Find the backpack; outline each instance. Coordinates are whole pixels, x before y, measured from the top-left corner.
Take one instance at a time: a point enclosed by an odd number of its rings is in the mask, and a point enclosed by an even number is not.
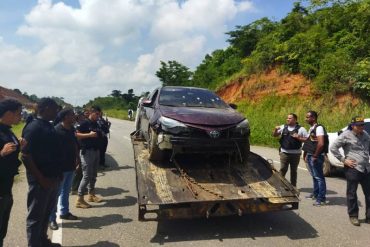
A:
[[[329,149],[329,138],[326,130],[324,126],[320,124],[317,124],[314,128],[310,133],[311,136],[311,133],[314,133],[315,138],[316,136],[316,129],[318,126],[322,126],[324,131],[324,144],[323,151],[321,152],[326,153],[328,153]]]

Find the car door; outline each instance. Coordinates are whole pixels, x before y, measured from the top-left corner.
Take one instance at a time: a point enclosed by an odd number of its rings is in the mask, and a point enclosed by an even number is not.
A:
[[[143,135],[146,140],[150,139],[149,138],[149,134],[148,133],[150,125],[150,120],[154,114],[157,96],[158,96],[159,89],[156,89],[149,95],[147,99],[143,101],[141,108],[140,115],[141,113],[140,124],[140,128]]]

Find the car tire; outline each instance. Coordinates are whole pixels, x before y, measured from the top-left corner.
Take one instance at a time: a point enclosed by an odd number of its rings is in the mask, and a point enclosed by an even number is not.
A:
[[[323,165],[323,173],[325,177],[327,177],[331,176],[332,172],[333,172],[333,168],[326,154],[325,157]]]
[[[158,139],[158,135],[151,127],[148,132],[149,136],[148,146],[149,154],[149,160],[154,161],[161,161],[163,158],[163,151],[160,150],[157,144]]]

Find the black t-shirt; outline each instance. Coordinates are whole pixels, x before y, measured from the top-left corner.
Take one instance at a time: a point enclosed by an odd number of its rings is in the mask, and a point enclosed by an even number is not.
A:
[[[42,174],[46,177],[53,178],[60,177],[62,174],[62,165],[61,144],[56,131],[53,125],[49,122],[40,118],[36,118],[24,127],[23,131],[22,136],[27,142],[26,146],[22,150],[23,153],[31,155],[35,164]]]
[[[74,128],[68,129],[64,128],[62,124],[60,123],[55,126],[55,128],[59,138],[61,141],[61,152],[62,158],[63,164],[62,162],[63,167],[62,168],[63,172],[72,171],[74,171],[76,167],[76,161],[78,153],[77,152],[77,148],[78,144],[77,139],[75,135],[75,130]]]
[[[92,131],[97,132],[98,136],[99,137],[85,138],[80,140],[80,143],[81,149],[99,149],[101,145],[100,138],[101,140],[102,135],[101,131],[97,123],[98,122],[94,122],[89,119],[85,119],[87,120],[82,121],[78,127],[77,128],[78,132],[83,133],[89,133]]]
[[[12,142],[17,144],[17,150],[3,157],[0,156],[0,196],[10,195],[13,183],[14,176],[18,173],[18,168],[21,163],[18,158],[20,150],[20,145],[17,138],[11,130],[11,127],[0,123],[0,151],[6,143]]]

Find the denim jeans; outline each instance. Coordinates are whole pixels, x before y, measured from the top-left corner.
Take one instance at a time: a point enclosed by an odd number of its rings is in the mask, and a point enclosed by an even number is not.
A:
[[[7,233],[8,223],[10,216],[11,209],[13,204],[13,199],[12,195],[3,195],[5,196],[0,196],[0,247],[4,246],[3,245],[3,241]]]
[[[78,196],[82,196],[86,193],[86,189],[88,189],[88,192],[94,191],[97,175],[98,165],[99,167],[100,154],[99,150],[91,149],[87,149],[84,153],[83,155],[81,150],[81,165],[83,176],[80,185],[78,189]]]
[[[357,192],[358,184],[361,184],[362,189],[365,196],[365,216],[370,219],[370,173],[365,174],[360,172],[357,169],[345,167],[345,174],[347,182],[347,189],[346,193],[347,201],[347,209],[349,217],[358,217],[359,212]]]
[[[323,155],[319,155],[315,161],[312,160],[312,154],[307,154],[307,159],[308,167],[312,176],[313,180],[313,194],[318,202],[325,202],[326,200],[326,183],[323,171],[324,156]]]
[[[57,198],[58,187],[54,188],[43,188],[27,170],[27,177],[29,188],[27,199],[27,203],[28,213],[26,221],[27,236],[28,242],[28,247],[37,247],[45,245],[48,239],[47,234],[48,225],[49,221],[49,217],[53,208],[55,207]]]
[[[58,202],[60,210],[60,215],[65,215],[69,213],[69,194],[71,189],[74,173],[74,171],[63,172],[63,179],[59,188],[58,195]],[[57,204],[56,204],[49,218],[50,222],[56,220]]]

